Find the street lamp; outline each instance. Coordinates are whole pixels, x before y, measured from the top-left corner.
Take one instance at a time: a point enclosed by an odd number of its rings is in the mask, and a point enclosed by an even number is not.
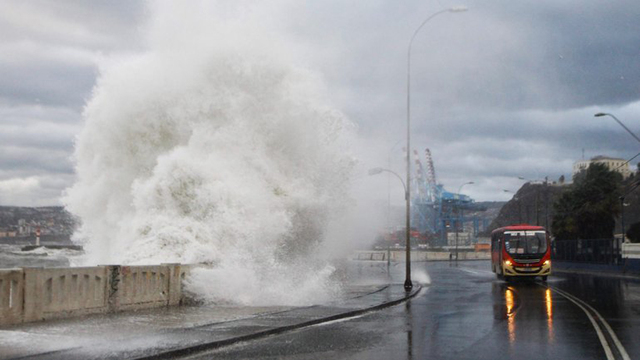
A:
[[[637,136],[629,129],[618,119],[612,114],[608,113],[597,113],[593,116],[597,117],[608,116],[612,117],[619,125],[620,125],[630,134],[639,142],[640,142],[640,138]]]
[[[379,174],[383,172],[387,172],[394,175],[395,176],[399,179],[402,184],[405,191],[405,197],[409,196],[408,195],[408,189],[404,181],[400,175],[393,171],[385,168],[377,167],[369,170],[368,173],[370,176]]]
[[[429,20],[440,14],[447,12],[462,12],[467,11],[467,8],[463,6],[458,6],[439,11],[426,18],[415,31],[412,36],[409,43],[407,55],[407,107],[406,111],[407,115],[407,144],[406,149],[407,153],[406,172],[406,276],[404,285],[405,291],[410,291],[413,286],[411,279],[410,254],[410,199],[409,195],[410,191],[410,153],[411,149],[410,142],[410,92],[411,88],[410,84],[411,64],[411,53],[413,41],[418,33]]]
[[[390,183],[391,181],[390,174],[387,177],[388,202],[387,205],[387,235],[391,227],[390,215],[391,211],[391,188]],[[392,152],[396,147],[396,146],[402,142],[402,139],[400,139],[389,149],[388,158],[388,168],[391,168],[391,156]],[[390,278],[390,245],[388,240],[387,242],[387,273]]]
[[[368,173],[370,176],[378,174],[382,172],[387,172],[394,175],[399,179],[403,186],[405,193],[405,198],[408,202],[409,196],[408,189],[402,177],[395,172],[391,170],[379,167],[369,169]],[[390,263],[390,250],[388,242],[387,245],[387,271],[390,275],[390,269],[389,271]],[[411,215],[407,212],[407,218]],[[406,251],[410,251],[409,247]]]
[[[518,204],[517,203],[518,209],[518,219],[519,223],[522,223],[521,208],[520,200],[518,196],[516,196],[517,194],[510,190],[504,189],[503,188],[503,192],[513,194],[513,198]]]
[[[458,259],[458,224],[456,220],[455,233],[455,256],[456,262]],[[462,223],[463,229],[464,231],[464,223],[462,214],[462,210],[458,204],[457,208],[457,212]],[[457,191],[458,196],[461,195],[461,190],[465,185],[474,184],[474,183],[475,182],[471,181],[463,184],[459,186],[458,193]]]

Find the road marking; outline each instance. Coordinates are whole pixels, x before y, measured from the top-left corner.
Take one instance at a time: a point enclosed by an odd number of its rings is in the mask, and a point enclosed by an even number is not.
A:
[[[460,270],[474,275],[478,275],[493,274],[493,272],[486,270],[473,270],[466,268],[457,268]]]
[[[592,307],[587,303],[572,295],[562,290],[556,289],[556,291],[565,293],[565,296],[572,297],[577,301],[582,303],[586,307],[592,311],[596,315],[607,331],[611,337],[617,349],[623,358],[625,360],[630,360],[630,357],[621,343],[613,330],[608,323],[597,310]]]
[[[613,341],[616,348],[624,360],[630,360],[630,358],[624,347],[621,343],[613,330],[599,312],[592,307],[587,303],[576,297],[564,291],[548,285],[537,284],[541,286],[549,288],[572,302],[582,309],[588,317],[597,333],[599,339],[605,351],[607,358],[611,360],[615,358],[601,328],[594,317],[587,309],[591,310],[596,316]]]

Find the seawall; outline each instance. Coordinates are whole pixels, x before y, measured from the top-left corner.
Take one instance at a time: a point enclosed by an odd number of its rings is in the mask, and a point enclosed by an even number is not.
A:
[[[0,325],[8,325],[29,322],[63,318],[96,313],[111,313],[120,311],[179,305],[183,299],[182,282],[193,266],[177,264],[163,264],[150,266],[132,266],[110,265],[90,267],[48,268],[34,267],[30,268],[0,269]]]

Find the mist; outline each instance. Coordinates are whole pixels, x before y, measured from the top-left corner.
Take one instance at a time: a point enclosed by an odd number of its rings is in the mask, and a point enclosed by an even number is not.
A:
[[[82,219],[82,226],[74,237],[86,247],[85,264],[154,264],[171,262],[209,264],[209,268],[195,270],[188,284],[190,290],[205,300],[249,304],[302,304],[334,296],[340,286],[331,279],[334,267],[314,254],[323,248],[330,227],[338,228],[331,243],[338,248],[349,249],[340,243],[350,239],[349,224],[338,224],[356,206],[350,192],[350,181],[356,161],[351,149],[356,127],[330,102],[321,75],[295,61],[295,43],[286,43],[274,24],[283,15],[271,7],[236,1],[215,9],[203,1],[196,6],[163,2],[152,5],[148,27],[148,49],[144,54],[123,58],[104,59],[99,78],[84,112],[85,125],[78,138],[75,153],[78,180],[63,199],[68,209]],[[268,23],[259,21],[266,10],[272,15]]]

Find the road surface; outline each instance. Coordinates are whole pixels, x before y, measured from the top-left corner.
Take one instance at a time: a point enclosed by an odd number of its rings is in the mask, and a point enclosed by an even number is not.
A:
[[[487,261],[455,262],[413,263],[415,277],[430,277],[430,285],[426,286],[418,296],[402,304],[354,318],[319,325],[191,356],[191,359],[330,359],[535,359],[640,359],[640,281],[600,276],[554,274],[546,284],[538,280],[507,282],[496,279]],[[399,282],[403,280],[404,265],[398,264],[392,268],[393,281]],[[376,265],[363,265],[374,269],[385,265],[381,263]]]

